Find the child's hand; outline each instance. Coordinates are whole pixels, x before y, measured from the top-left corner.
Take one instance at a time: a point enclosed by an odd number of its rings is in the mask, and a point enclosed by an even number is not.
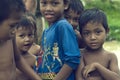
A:
[[[90,74],[89,73],[96,70],[96,64],[99,64],[97,63],[93,63],[91,64],[90,64],[84,67],[83,72],[83,77],[85,78],[90,77]]]

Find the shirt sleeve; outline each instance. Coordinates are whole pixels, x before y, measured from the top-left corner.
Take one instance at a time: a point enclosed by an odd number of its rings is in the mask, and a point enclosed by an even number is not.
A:
[[[80,62],[80,52],[77,41],[74,30],[73,29],[72,27],[69,23],[65,22],[67,23],[64,22],[59,24],[59,30],[58,28],[59,35],[60,37],[58,38],[62,41],[60,41],[62,44],[63,52],[63,57],[64,55],[63,59],[63,62],[69,66],[73,69],[76,69]]]

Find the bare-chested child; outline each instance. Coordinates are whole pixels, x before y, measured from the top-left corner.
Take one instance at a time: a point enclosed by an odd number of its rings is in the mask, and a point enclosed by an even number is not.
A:
[[[16,25],[15,29],[15,33],[16,43],[19,50],[24,58],[32,69],[33,67],[34,69],[36,58],[33,54],[31,54],[28,52],[29,48],[33,45],[34,39],[34,35],[36,30],[35,30],[34,26],[33,21],[26,17],[24,17],[24,19],[23,17],[17,25]],[[17,69],[17,80],[30,80],[28,76]]]
[[[120,71],[118,67],[118,62],[117,58],[115,54],[105,50],[103,47],[103,45],[109,31],[106,15],[105,16],[104,12],[98,9],[92,8],[94,9],[89,9],[83,12],[81,15],[79,20],[80,32],[86,44],[86,48],[82,51],[81,63],[77,71],[76,76],[77,80],[120,80]]]
[[[0,4],[0,80],[15,80],[16,76],[16,67],[22,71],[28,76],[32,79],[30,80],[41,80],[39,76],[34,73],[34,72],[26,63],[24,59],[21,55],[19,50],[17,49],[16,45],[15,38],[11,38],[12,30],[16,24],[20,21],[21,17],[24,15],[25,9],[24,5],[22,1],[23,0],[0,0],[1,1]]]

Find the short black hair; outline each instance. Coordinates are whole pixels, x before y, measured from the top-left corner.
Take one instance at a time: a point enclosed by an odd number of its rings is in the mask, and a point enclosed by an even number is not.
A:
[[[23,0],[0,0],[0,23],[4,21],[6,19],[10,17],[11,13],[16,12],[20,12],[21,11],[25,12],[25,6],[23,2]]]
[[[81,0],[70,0],[69,6],[65,13],[67,13],[70,9],[74,11],[75,12],[77,12],[77,14],[81,14],[83,12],[84,8],[84,7]]]
[[[15,29],[17,29],[21,27],[27,29],[31,29],[32,31],[32,28],[35,32],[35,29],[34,24],[32,20],[26,16],[23,16],[19,22],[15,27]]]
[[[37,26],[35,14],[34,16],[32,13],[28,12],[27,11],[25,16],[29,19],[30,19],[32,23],[34,28],[34,33],[35,41],[37,44],[38,40],[37,31]]]
[[[106,31],[108,30],[108,26],[106,14],[101,10],[96,8],[91,8],[93,9],[87,9],[84,11],[83,12],[80,17],[79,20],[79,30],[82,35],[82,31],[85,25],[89,22],[97,22],[102,24]]]
[[[64,2],[64,4],[66,4],[71,0],[63,0]]]

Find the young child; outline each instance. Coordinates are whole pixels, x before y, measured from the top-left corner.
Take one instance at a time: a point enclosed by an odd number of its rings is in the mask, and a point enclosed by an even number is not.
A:
[[[21,21],[17,24],[15,28],[15,32],[16,44],[21,54],[27,62],[32,69],[35,65],[36,57],[32,54],[28,53],[29,48],[33,45],[34,38],[34,34],[36,30],[35,30],[34,26],[33,21],[32,22],[29,18],[25,17],[22,19],[21,20]],[[17,76],[17,80],[30,80],[29,77],[26,77],[28,76],[17,69],[16,76]]]
[[[34,15],[28,12],[27,11],[26,16],[29,20],[30,18],[30,22],[31,21],[33,25],[35,30],[34,31],[34,42],[32,46],[31,47],[28,52],[32,54],[37,55],[40,51],[40,46],[37,44],[38,40],[37,31],[36,18]]]
[[[70,23],[72,25],[77,37],[79,48],[81,48],[81,49],[85,47],[85,45],[82,39],[79,31],[78,30],[78,26],[79,28],[78,24],[79,26],[78,19],[83,11],[84,9],[82,2],[79,0],[70,0],[70,4],[69,7],[65,12],[65,17]]]
[[[41,46],[42,44],[43,54],[42,59],[42,63],[39,67],[38,71],[43,80],[75,80],[75,73],[74,73],[76,69],[79,64],[80,60],[79,61],[80,56],[80,52],[79,49],[75,35],[74,31],[72,27],[63,16],[64,16],[64,9],[65,11],[68,7],[69,0],[40,0],[40,9],[42,14],[48,23],[50,27],[43,32],[42,41]]]
[[[34,33],[34,37],[35,41],[32,45],[28,51],[30,54],[34,54],[36,57],[36,70],[37,70],[39,63],[40,65],[41,59],[41,54],[40,53],[41,47],[37,44],[38,40],[37,36],[37,32],[36,19],[34,15],[30,13],[26,13],[27,18],[30,19],[33,24],[34,28],[35,28]]]
[[[98,9],[92,8],[94,9],[89,9],[83,12],[80,17],[79,22],[80,28],[80,32],[86,44],[86,48],[82,51],[82,54],[81,63],[77,71],[76,76],[77,80],[120,80],[120,71],[118,67],[118,63],[117,58],[115,54],[105,50],[103,47],[103,45],[109,31],[106,15],[105,16],[104,12]]]
[[[16,67],[22,71],[29,77],[33,80],[41,80],[39,76],[35,74],[33,70],[27,65],[24,59],[20,54],[19,50],[17,48],[15,43],[16,43],[14,38],[11,38],[11,35],[13,31],[12,30],[14,27],[20,20],[25,11],[25,8],[23,3],[22,0],[0,0],[1,1],[0,4],[0,80],[17,80],[15,79],[16,77]]]

